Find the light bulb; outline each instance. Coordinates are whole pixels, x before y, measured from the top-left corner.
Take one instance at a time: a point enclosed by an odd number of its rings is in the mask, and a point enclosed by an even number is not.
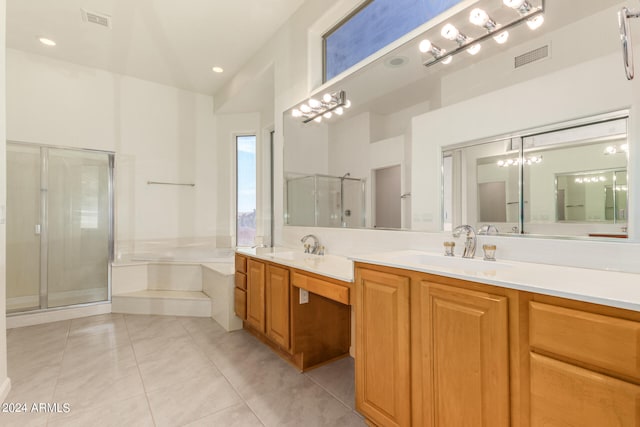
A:
[[[299,108],[301,112],[307,114],[311,112],[311,108],[306,104],[301,104]]]
[[[444,63],[443,64],[447,65],[451,63],[453,59],[453,56],[449,56],[440,62]],[[445,52],[445,50],[443,50],[442,53],[443,55]]]
[[[37,39],[43,44],[47,46],[56,46],[56,42],[50,39],[43,37],[41,37]]]
[[[498,34],[499,35],[494,36],[494,40],[499,44],[503,44],[506,43],[509,37],[509,32],[505,30]]]
[[[628,145],[627,143],[620,145],[620,149],[625,152],[628,152]]]
[[[344,108],[350,108],[351,106],[351,101],[347,99],[344,105]]]
[[[605,149],[605,154],[615,154],[617,151],[616,147],[612,146],[607,146]]]
[[[508,159],[507,161],[507,165],[512,165],[514,164],[514,160],[512,159]]]
[[[592,177],[591,180],[591,182],[598,182],[598,177]]]
[[[581,178],[576,178],[575,181],[577,183],[581,183],[583,182]]]
[[[334,112],[338,115],[342,115],[344,112],[343,107],[339,107],[334,110]]]
[[[486,25],[490,19],[487,13],[483,10],[479,8],[476,8],[471,11],[469,18],[469,21],[473,24],[482,27]]]
[[[325,103],[330,103],[332,99],[332,95],[329,93],[325,93],[322,98]]]
[[[425,39],[420,42],[419,47],[420,52],[425,53],[430,52],[432,48],[432,43],[428,40]]]
[[[456,39],[460,33],[458,29],[454,26],[452,24],[448,23],[442,28],[441,35],[445,38],[452,41],[456,40]]]
[[[476,55],[481,49],[481,46],[478,42],[467,49],[467,52],[472,55]]]
[[[525,2],[527,0],[503,0],[503,3],[507,6],[511,8],[516,9],[520,8]]]
[[[313,109],[315,109],[321,106],[321,102],[313,98],[310,98],[308,101],[309,106]]]
[[[600,182],[604,182],[606,181],[606,177],[602,176],[600,176],[599,179]]]
[[[325,112],[327,113],[323,114],[323,117],[327,118],[325,119],[330,119],[332,116],[332,112]]]
[[[302,112],[301,111],[297,109],[293,109],[292,112],[292,116],[296,118],[298,118],[302,116]]]
[[[503,167],[505,164],[504,160],[499,160],[497,163],[498,166]]]
[[[314,121],[318,123],[320,123],[322,120],[322,116],[319,116],[315,118]]]
[[[526,21],[528,26],[531,30],[535,30],[539,28],[544,22],[544,15],[540,14]]]

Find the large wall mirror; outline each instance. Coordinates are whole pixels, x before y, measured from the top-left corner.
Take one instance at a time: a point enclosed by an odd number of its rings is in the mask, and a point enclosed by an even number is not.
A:
[[[482,49],[473,56],[465,49],[448,61],[433,63],[434,51],[420,52],[421,41],[428,37],[434,46],[454,51],[457,42],[444,39],[442,31],[449,22],[466,35],[479,40],[487,31],[470,23],[470,14],[477,6],[489,12],[491,17],[500,21],[521,17],[500,0],[461,1],[456,7],[431,20],[430,27],[358,71],[335,79],[312,93],[312,98],[320,100],[324,95],[344,91],[352,106],[317,123],[291,114],[309,99],[298,102],[283,114],[284,158],[284,225],[330,227],[443,231],[458,223],[497,225],[500,233],[573,236],[622,234],[629,214],[626,186],[627,156],[620,153],[626,139],[626,120],[623,113],[595,118],[602,106],[582,115],[593,115],[590,126],[620,126],[621,132],[577,139],[574,135],[591,128],[586,121],[548,130],[555,117],[520,123],[521,129],[540,128],[541,132],[509,133],[508,137],[488,141],[483,136],[498,134],[469,115],[450,117],[441,112],[484,95],[496,96],[502,89],[524,84],[593,58],[620,52],[615,17],[620,3],[616,0],[531,2],[544,5],[544,26],[532,31],[527,24],[510,27],[508,42],[501,45],[491,37],[482,41]],[[473,134],[457,141],[442,137],[447,130],[463,126],[479,130],[476,139],[484,138],[483,143],[441,149],[444,145],[474,140]],[[594,38],[593,27],[612,35],[590,45],[589,52],[575,49],[576,41]],[[543,59],[514,70],[514,57]],[[435,127],[445,131],[430,132],[429,121],[447,122]],[[609,146],[616,147],[616,154],[603,154]],[[500,108],[500,102],[491,101],[490,108]],[[559,60],[550,57],[551,45]],[[618,104],[614,109],[627,108],[630,104]]]
[[[530,130],[518,136],[487,141],[481,141],[443,150],[443,222],[445,231],[461,224],[471,224],[479,228],[492,224],[499,233],[594,237],[627,237],[626,229],[629,213],[627,171],[628,162],[627,120],[626,112],[584,120],[580,125],[562,124],[543,131]]]

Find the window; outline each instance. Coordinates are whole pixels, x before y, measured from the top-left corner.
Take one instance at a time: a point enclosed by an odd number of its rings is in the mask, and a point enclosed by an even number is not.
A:
[[[329,80],[401,37],[460,2],[462,0],[368,0],[357,10],[323,36],[324,52],[324,81]]]
[[[255,242],[257,226],[256,215],[257,200],[256,191],[256,171],[257,167],[256,150],[256,136],[254,135],[236,137],[236,220],[236,246],[253,246]]]

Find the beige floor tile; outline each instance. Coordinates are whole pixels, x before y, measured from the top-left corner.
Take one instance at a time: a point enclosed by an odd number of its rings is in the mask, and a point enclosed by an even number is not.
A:
[[[43,427],[47,425],[47,414],[31,413],[0,413],[0,425],[3,427]]]
[[[59,378],[62,387],[68,382],[78,381],[83,382],[89,382],[101,377],[111,377],[115,379],[132,374],[138,368],[133,350],[130,345],[116,347],[98,354],[91,348],[83,349],[67,350],[62,363]]]
[[[87,376],[80,378],[72,377],[65,381],[61,380],[58,382],[54,396],[54,402],[69,403],[73,411],[84,409],[94,405],[99,402],[108,403],[123,400],[144,393],[143,385],[136,365],[129,370],[129,374],[115,378],[109,375],[105,375],[97,372],[93,375]]]
[[[354,359],[350,357],[346,357],[339,360],[304,373],[311,379],[343,403],[353,409],[355,408],[355,368]]]
[[[158,427],[167,427],[181,426],[235,405],[242,401],[223,376],[212,378],[198,378],[173,386],[151,392],[147,394],[155,422]]]
[[[194,378],[214,378],[221,375],[215,366],[195,344],[188,344],[179,348],[171,354],[160,357],[153,357],[157,355],[151,355],[138,363],[145,388],[147,392],[185,382]]]
[[[247,400],[247,404],[266,427],[287,426],[302,426],[308,427],[341,425],[336,422],[351,413],[352,411],[310,380],[304,376],[305,381],[298,385],[285,389],[281,389],[277,393],[271,392],[255,396]]]
[[[241,403],[208,416],[188,424],[184,427],[213,427],[217,426],[232,427],[263,427],[263,425],[246,404]]]
[[[154,424],[145,394],[130,398],[125,400],[92,406],[82,410],[73,410],[67,414],[53,414],[49,416],[47,427],[120,427],[124,426],[131,427],[153,427]]]

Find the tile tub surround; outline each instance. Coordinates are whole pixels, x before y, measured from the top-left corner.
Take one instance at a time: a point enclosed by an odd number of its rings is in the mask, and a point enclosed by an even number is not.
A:
[[[353,361],[349,357],[302,375],[245,331],[226,332],[211,318],[108,314],[16,329],[8,331],[9,373],[13,386],[6,402],[69,402],[72,408],[70,413],[0,414],[0,426],[66,426],[105,425],[173,426],[326,426],[330,425],[365,426],[364,420],[353,410]]]
[[[474,271],[473,265],[467,268],[445,267],[414,262],[416,258],[422,255],[446,258],[440,253],[406,250],[354,256],[350,258],[354,261],[423,272],[524,291],[554,296],[636,311],[640,311],[640,274],[530,263],[526,262],[506,261],[498,262],[494,270]],[[472,261],[484,265],[491,266],[492,261],[482,261],[481,257]],[[466,261],[458,257],[461,263]],[[500,268],[504,264],[507,268]]]

